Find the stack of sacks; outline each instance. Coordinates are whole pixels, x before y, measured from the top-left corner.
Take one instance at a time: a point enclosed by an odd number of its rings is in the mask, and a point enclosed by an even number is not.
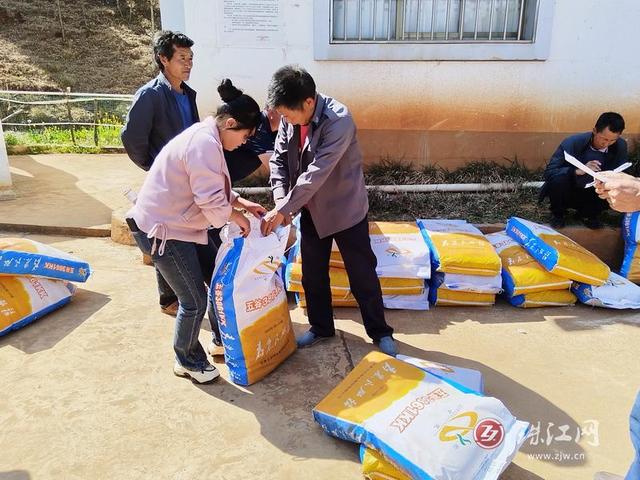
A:
[[[590,305],[600,307],[616,309],[640,309],[640,287],[623,277],[617,274],[612,272],[604,285],[600,286],[594,286],[578,282],[574,282],[572,290],[581,302]]]
[[[22,238],[0,238],[0,336],[16,330],[57,309],[69,302],[76,288],[68,281],[85,282],[91,273],[88,263],[45,244]]]
[[[461,390],[469,389],[484,395],[484,388],[482,374],[478,371],[425,360],[413,357],[402,355],[397,355],[396,359],[406,362],[447,381],[447,382],[460,387]],[[380,452],[361,444],[360,451],[360,458],[362,465],[362,470],[364,478],[371,479],[379,479],[410,480],[410,477],[406,475],[391,462],[384,457]]]
[[[428,309],[428,292],[424,281],[430,277],[430,253],[416,224],[412,222],[369,222],[371,246],[377,260],[376,271],[379,277],[383,296],[383,301],[386,308],[424,310]],[[334,306],[358,306],[351,293],[348,276],[335,241],[332,248],[330,264],[330,285]],[[286,268],[285,277],[288,291],[296,292],[300,307],[306,307],[302,285],[302,272],[299,248],[300,239],[299,236],[289,255],[290,260]]]
[[[430,302],[436,305],[453,306],[463,305],[472,306],[489,306],[495,304],[495,295],[501,291],[501,261],[491,244],[477,228],[463,220],[436,220],[419,219],[418,224],[431,252],[432,266],[433,271],[430,288]]]
[[[502,284],[505,295],[512,305],[523,308],[574,305],[577,299],[570,290],[573,281],[549,272],[519,244],[503,231],[487,235],[486,237],[491,243],[502,260]]]
[[[640,241],[640,229],[638,229],[638,225],[640,218],[640,212],[635,212],[625,214],[623,221],[622,231],[625,244],[623,261],[620,272],[622,276],[635,283],[640,283],[640,252],[638,249],[638,244]]]
[[[421,479],[437,479],[466,478],[480,480],[496,480],[509,464],[527,436],[530,424],[516,419],[498,399],[487,397],[456,382],[451,382],[426,370],[378,352],[370,352],[313,410],[313,417],[327,433],[338,438],[362,444],[375,451],[404,474],[404,478]]]
[[[561,277],[567,278],[580,283],[595,286],[601,286],[609,279],[610,271],[608,266],[592,253],[572,240],[547,226],[541,225],[516,217],[512,217],[507,221],[506,233],[519,244],[548,271]]]

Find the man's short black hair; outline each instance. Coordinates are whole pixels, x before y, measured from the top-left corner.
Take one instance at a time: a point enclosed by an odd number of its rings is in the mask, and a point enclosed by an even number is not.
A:
[[[613,112],[606,112],[601,114],[596,123],[595,128],[597,132],[601,132],[608,127],[611,132],[616,133],[622,133],[625,128],[625,122],[623,118],[620,114]]]
[[[277,70],[274,74],[268,88],[267,104],[272,108],[283,107],[293,110],[301,110],[303,104],[306,99],[310,98],[314,99],[316,95],[316,86],[312,77],[306,70],[299,66],[295,65],[287,65]]]
[[[170,31],[159,31],[154,35],[153,44],[154,59],[161,72],[165,69],[160,59],[160,55],[164,56],[170,61],[174,53],[174,47],[191,48],[194,43],[191,39],[182,33]]]

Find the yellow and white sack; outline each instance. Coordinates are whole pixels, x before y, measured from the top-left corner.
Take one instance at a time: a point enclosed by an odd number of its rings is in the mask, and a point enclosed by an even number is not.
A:
[[[507,235],[505,231],[488,234],[486,238],[491,242],[502,261],[502,267],[503,289],[508,297],[539,292],[544,292],[552,290],[568,290],[573,282],[567,278],[549,272],[517,242]]]
[[[225,359],[233,382],[242,385],[248,385],[260,380],[273,370],[295,351],[296,345],[290,318],[287,299],[283,281],[278,273],[283,262],[289,227],[281,228],[265,237],[260,234],[260,222],[252,216],[250,234],[243,238],[237,225],[232,223],[225,227],[221,233],[222,243],[218,252],[210,292],[225,349]]]
[[[479,229],[463,220],[418,219],[418,224],[431,253],[432,266],[435,271],[454,274],[475,275],[495,277],[501,273],[501,261],[494,249]]]
[[[75,291],[75,287],[70,282],[27,276],[0,276],[0,336],[7,334],[12,330],[16,330],[67,304]]]

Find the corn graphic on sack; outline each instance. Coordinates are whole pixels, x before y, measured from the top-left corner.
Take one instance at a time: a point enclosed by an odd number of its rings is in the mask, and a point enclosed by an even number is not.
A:
[[[502,269],[503,287],[506,295],[510,297],[518,295],[553,290],[568,290],[571,286],[572,280],[549,272],[518,243],[502,231],[487,235],[486,238],[491,242],[502,261]]]
[[[437,220],[419,219],[417,221],[423,236],[431,252],[432,267],[435,271],[456,274],[491,276],[499,275],[501,271],[501,264],[500,259],[491,245],[477,228],[463,220]]]
[[[346,440],[363,444],[378,451],[411,478],[429,480],[464,478],[480,480],[495,480],[508,465],[525,439],[530,424],[516,419],[498,399],[482,396],[470,390],[461,389],[430,373],[379,352],[371,352],[313,410],[314,418],[328,434]]]
[[[557,306],[572,306],[576,303],[577,297],[568,289],[566,290],[554,290],[539,292],[529,293],[508,297],[509,302],[514,306],[522,308],[533,308]]]
[[[638,248],[638,242],[640,242],[640,229],[637,227],[640,220],[640,212],[634,212],[625,214],[622,225],[622,233],[625,245],[622,265],[619,274],[635,283],[640,283],[640,252]]]
[[[26,275],[81,282],[86,282],[91,272],[89,264],[67,253],[45,244],[25,238],[0,238],[0,275]]]
[[[412,278],[421,278],[426,279],[430,278],[431,269],[429,248],[422,237],[420,230],[415,222],[369,222],[369,231],[371,246],[377,260],[376,271],[379,277]],[[334,240],[331,254],[330,265],[339,268],[344,268],[344,263]]]
[[[636,285],[629,280],[617,274],[612,272],[609,278],[605,284],[601,286],[594,286],[575,282],[571,290],[582,303],[593,306],[616,309],[636,309],[640,308],[640,287]]]
[[[282,262],[289,231],[288,227],[279,229],[266,237],[261,236],[259,221],[251,217],[251,231],[248,237],[243,238],[236,224],[231,224],[224,228],[221,234],[223,242],[218,252],[210,291],[225,350],[225,358],[233,382],[242,385],[248,385],[260,380],[273,370],[296,350],[295,339],[291,324],[287,300],[283,282],[278,273]]]
[[[75,289],[73,285],[67,282],[27,276],[0,276],[0,336],[22,327],[61,307],[70,301]]]
[[[507,221],[506,231],[509,236],[526,249],[528,253],[536,259],[547,271],[572,280],[593,285],[603,285],[608,278],[610,271],[608,266],[592,253],[572,240],[547,226],[538,224],[516,217],[512,217]]]

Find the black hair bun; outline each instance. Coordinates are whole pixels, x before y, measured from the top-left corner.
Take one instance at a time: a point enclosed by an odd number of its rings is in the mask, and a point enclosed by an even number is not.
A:
[[[223,102],[228,103],[238,98],[243,94],[242,90],[235,87],[230,79],[224,78],[220,84],[217,89],[220,96]]]

